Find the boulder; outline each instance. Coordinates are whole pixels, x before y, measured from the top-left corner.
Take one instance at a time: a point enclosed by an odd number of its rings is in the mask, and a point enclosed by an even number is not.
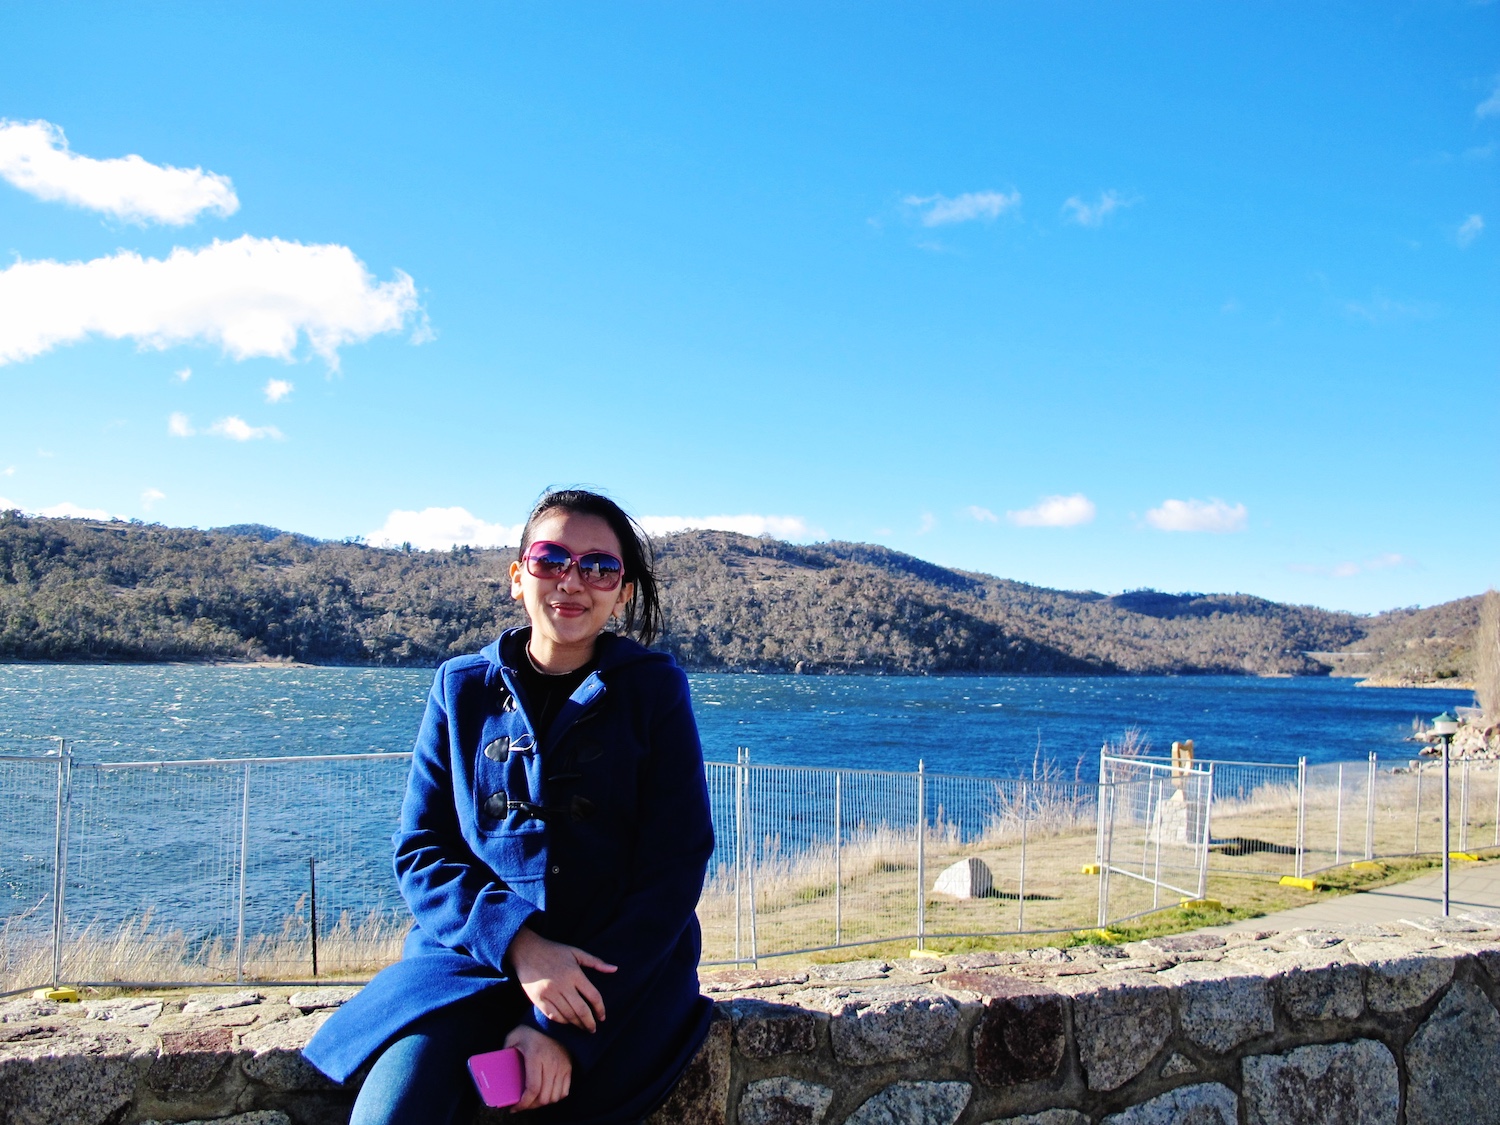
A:
[[[1396,1060],[1382,1043],[1364,1038],[1353,1042],[1305,1046],[1281,1054],[1252,1056],[1241,1062],[1242,1088],[1248,1125],[1396,1125],[1399,1102],[1399,1088]]]
[[[994,894],[993,876],[986,863],[978,857],[968,857],[949,866],[939,875],[933,888],[934,892],[960,899],[968,899],[988,897]]]

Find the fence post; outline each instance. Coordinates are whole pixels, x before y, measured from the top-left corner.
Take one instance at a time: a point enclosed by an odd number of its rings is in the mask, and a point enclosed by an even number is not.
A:
[[[748,845],[746,852],[748,902],[747,907],[750,944],[750,958],[752,966],[758,968],[758,943],[756,879],[756,863],[757,849],[750,782],[751,776],[749,771],[751,759],[751,750],[747,746],[744,751],[745,797],[745,832]]]
[[[1463,759],[1461,774],[1461,784],[1459,850],[1463,852],[1468,852],[1469,770],[1469,759]]]
[[[1029,814],[1029,796],[1026,789],[1026,781],[1022,780],[1018,782],[1021,801],[1021,839],[1020,870],[1018,890],[1018,932],[1024,933],[1024,920],[1026,889],[1027,833]]]
[[[1211,842],[1211,818],[1214,790],[1214,773],[1215,763],[1210,762],[1206,781],[1207,791],[1204,801],[1202,848],[1197,897],[1201,900],[1207,897],[1207,879]]]
[[[67,853],[66,838],[70,807],[71,757],[65,739],[59,739],[59,755],[55,814],[52,955],[52,986],[56,989],[60,984],[62,962],[62,943],[65,920],[64,907]]]
[[[1298,806],[1296,832],[1296,854],[1295,873],[1298,878],[1303,877],[1305,862],[1305,822],[1306,800],[1306,756],[1298,756]]]
[[[239,862],[236,951],[237,982],[244,982],[244,963],[245,911],[250,794],[250,762],[245,762],[243,774],[240,854]]]
[[[925,762],[919,758],[917,778],[917,946],[919,950],[925,949],[925,849],[926,821],[925,798]]]
[[[1100,810],[1101,826],[1100,835],[1101,839],[1099,873],[1099,890],[1098,927],[1103,930],[1107,925],[1107,920],[1110,866],[1112,861],[1112,842],[1115,798],[1115,787],[1112,783],[1106,787],[1101,780],[1101,791]],[[1101,778],[1103,772],[1101,759]],[[1108,808],[1106,812],[1105,806],[1107,802]]]
[[[1365,860],[1372,860],[1374,855],[1375,794],[1377,769],[1377,752],[1370,752],[1367,785],[1366,830],[1364,856]]]
[[[1341,862],[1341,844],[1342,822],[1343,792],[1344,765],[1341,761],[1338,766],[1336,812],[1335,866],[1339,866]]]
[[[1422,764],[1419,759],[1416,766],[1417,777],[1414,824],[1414,842],[1411,854],[1416,855],[1420,853],[1420,819],[1423,773]]]
[[[744,800],[744,747],[736,747],[736,754],[734,814],[735,834],[734,852],[735,856],[735,935],[734,956],[737,963],[742,962],[742,921],[744,854],[743,806]]]
[[[842,771],[836,771],[834,777],[834,832],[835,902],[835,946],[841,945],[842,913]]]
[[[1099,761],[1099,771],[1098,794],[1096,801],[1096,840],[1095,863],[1102,864],[1104,851],[1105,811],[1105,786],[1106,768],[1105,764],[1106,746],[1101,746]]]

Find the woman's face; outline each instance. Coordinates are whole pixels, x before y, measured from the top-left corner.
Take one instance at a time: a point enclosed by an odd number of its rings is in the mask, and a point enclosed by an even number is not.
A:
[[[536,578],[521,562],[513,562],[510,569],[513,598],[522,601],[533,627],[532,656],[545,662],[553,650],[591,652],[594,640],[614,615],[622,611],[633,591],[633,584],[623,582],[613,591],[601,591],[583,582],[575,564],[559,579]],[[563,545],[575,559],[590,552],[601,551],[623,558],[621,544],[606,520],[596,516],[557,511],[546,514],[532,526],[531,543],[550,541]]]

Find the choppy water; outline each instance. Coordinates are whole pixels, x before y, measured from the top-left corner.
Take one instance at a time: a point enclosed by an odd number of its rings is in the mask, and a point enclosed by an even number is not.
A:
[[[1002,775],[1029,769],[1038,750],[1068,771],[1133,725],[1161,749],[1175,739],[1194,738],[1201,757],[1291,762],[1304,753],[1313,762],[1404,755],[1412,719],[1471,702],[1470,692],[1424,689],[1363,689],[1344,679],[1254,679],[1234,677],[925,677],[698,674],[690,678],[707,758],[732,761],[738,745],[762,762],[910,770],[923,758],[930,771]],[[139,666],[0,664],[0,752],[43,752],[57,736],[67,738],[82,759],[123,760],[320,754],[410,749],[431,677],[425,670],[172,665]]]

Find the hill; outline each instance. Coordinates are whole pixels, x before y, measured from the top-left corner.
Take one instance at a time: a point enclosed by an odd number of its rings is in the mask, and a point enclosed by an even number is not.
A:
[[[1373,639],[1393,653],[1434,621],[1461,632],[1469,601],[1370,618],[1251,597],[1135,591],[1116,596],[1055,590],[942,567],[879,546],[837,542],[805,546],[720,532],[692,530],[658,541],[669,629],[661,644],[689,668],[921,673],[959,672],[1085,674],[1319,674]],[[205,531],[133,523],[31,518],[0,513],[0,654],[8,658],[81,660],[286,659],[315,663],[427,665],[480,646],[523,616],[509,596],[509,551],[460,548],[433,553],[373,548],[359,543],[323,542],[254,524]]]

